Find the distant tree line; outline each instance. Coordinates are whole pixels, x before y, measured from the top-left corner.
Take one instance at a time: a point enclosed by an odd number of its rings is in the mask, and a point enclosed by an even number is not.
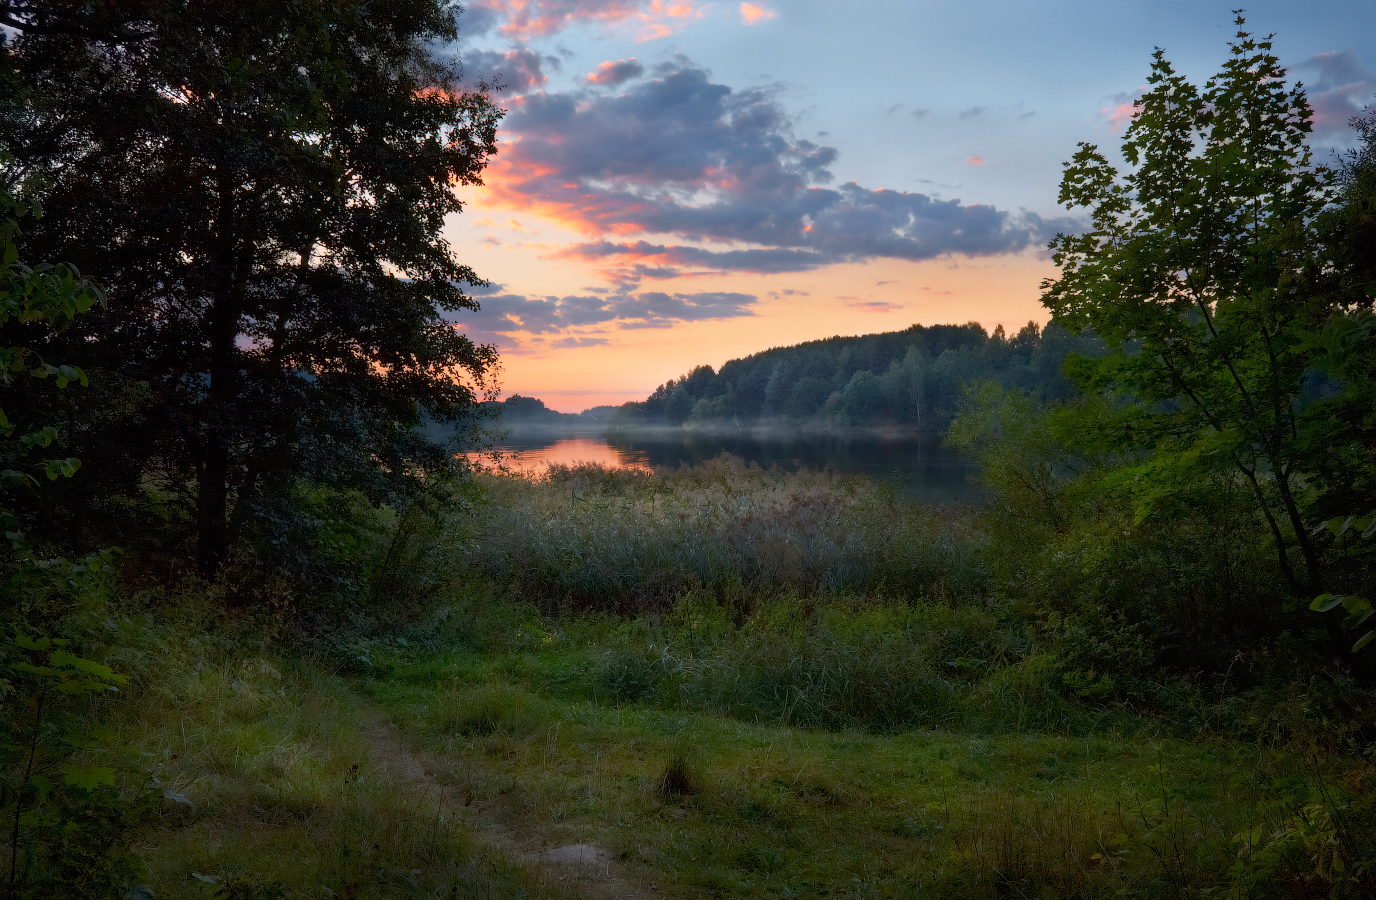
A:
[[[913,326],[905,330],[854,337],[836,337],[770,350],[725,363],[718,372],[705,365],[658,387],[646,400],[624,404],[611,421],[614,429],[685,426],[706,428],[799,427],[815,428],[890,427],[937,432],[945,429],[959,407],[966,385],[990,379],[1053,403],[1073,396],[1073,384],[1062,374],[1062,363],[1071,352],[1092,357],[1103,352],[1101,343],[1091,334],[1075,335],[1053,323],[1043,328],[1031,321],[1010,338],[999,325],[991,335],[980,324]]]

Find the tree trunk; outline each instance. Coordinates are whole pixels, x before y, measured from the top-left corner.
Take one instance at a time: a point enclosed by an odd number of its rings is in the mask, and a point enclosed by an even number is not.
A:
[[[207,317],[206,330],[209,345],[206,400],[200,417],[205,433],[197,503],[197,569],[204,578],[214,580],[229,549],[228,511],[231,438],[238,374],[236,338],[243,291],[247,275],[241,268],[235,201],[236,180],[227,166],[222,166],[217,180],[220,199],[217,232],[219,250],[216,268],[219,283]]]

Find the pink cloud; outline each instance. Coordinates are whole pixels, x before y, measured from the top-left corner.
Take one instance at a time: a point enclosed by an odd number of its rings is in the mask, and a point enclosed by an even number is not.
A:
[[[486,12],[504,20],[498,31],[506,37],[522,40],[549,35],[580,22],[627,23],[640,25],[640,39],[650,39],[669,35],[689,20],[701,17],[702,13],[690,0],[499,0],[485,0],[478,5]]]
[[[776,13],[766,8],[750,2],[742,2],[738,8],[744,25],[755,25],[775,17]]]
[[[965,163],[972,165],[984,165],[984,160],[977,156],[971,156],[966,158]]]
[[[1358,56],[1351,50],[1319,54],[1297,65],[1294,69],[1306,75],[1305,83],[1314,112],[1314,130],[1317,138],[1350,138],[1349,122],[1376,99],[1376,72],[1367,69]]]
[[[628,59],[602,62],[594,72],[588,74],[586,78],[588,83],[610,87],[615,87],[642,74],[645,69],[634,56]]]
[[[1140,103],[1136,100],[1126,103],[1121,103],[1114,106],[1101,109],[1100,113],[1107,117],[1110,131],[1115,132],[1124,130],[1140,108]]]
[[[1073,227],[991,207],[896,190],[871,189],[852,182],[830,187],[837,150],[794,136],[791,119],[772,93],[758,89],[736,91],[712,81],[706,71],[681,58],[679,68],[630,82],[620,91],[537,92],[514,99],[505,123],[510,140],[488,168],[485,192],[489,201],[527,220],[529,214],[580,232],[591,241],[555,252],[611,269],[610,281],[627,284],[711,272],[799,272],[840,261],[873,258],[927,259],[952,254],[980,256],[1013,252],[1043,241],[1046,234]],[[666,237],[652,242],[632,239],[638,235]]]

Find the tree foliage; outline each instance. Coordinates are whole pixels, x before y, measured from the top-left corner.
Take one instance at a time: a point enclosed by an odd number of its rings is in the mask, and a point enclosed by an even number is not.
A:
[[[452,187],[476,182],[494,146],[500,112],[483,91],[462,89],[458,63],[435,49],[455,39],[458,7],[441,0],[408,0],[385,4],[313,0],[202,4],[157,0],[129,3],[6,4],[19,29],[2,46],[12,91],[0,110],[0,147],[12,155],[0,178],[39,185],[48,214],[29,240],[38,253],[102,273],[112,303],[73,327],[64,346],[84,367],[116,373],[126,386],[118,416],[89,412],[76,432],[100,469],[103,492],[145,496],[148,487],[195,519],[198,568],[214,576],[236,530],[269,520],[296,478],[360,489],[376,501],[404,494],[416,473],[449,465],[451,454],[419,432],[422,415],[448,422],[470,415],[496,360],[493,348],[475,345],[448,324],[443,313],[476,306],[461,288],[483,282],[439,237],[446,217],[461,210]]]
[[[1354,472],[1371,470],[1371,450],[1341,424],[1340,399],[1361,385],[1342,381],[1333,342],[1347,341],[1347,351],[1370,354],[1370,296],[1349,283],[1360,254],[1335,237],[1335,173],[1313,162],[1307,141],[1313,115],[1300,86],[1288,83],[1269,42],[1249,35],[1241,17],[1228,61],[1201,89],[1177,73],[1160,50],[1154,56],[1149,83],[1120,149],[1129,168],[1122,173],[1093,145],[1083,144],[1064,172],[1061,202],[1091,211],[1091,226],[1081,234],[1059,235],[1051,245],[1061,277],[1045,282],[1043,300],[1060,323],[1074,330],[1093,329],[1115,352],[1099,361],[1077,363],[1076,373],[1088,387],[1124,397],[1119,414],[1104,421],[1097,434],[1117,448],[1141,450],[1140,462],[1116,475],[1133,490],[1139,519],[1210,478],[1225,473],[1245,485],[1266,527],[1282,577],[1298,595],[1320,593],[1328,581],[1323,548],[1305,522],[1351,496]],[[1346,457],[1345,467],[1330,466],[1335,453]]]

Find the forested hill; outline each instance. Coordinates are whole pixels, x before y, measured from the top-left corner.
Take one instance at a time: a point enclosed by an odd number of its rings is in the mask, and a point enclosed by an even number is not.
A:
[[[1099,355],[1102,346],[1094,337],[1074,335],[1052,324],[1042,328],[1031,322],[1010,338],[999,327],[991,336],[977,322],[964,325],[913,326],[905,330],[854,337],[837,337],[773,349],[725,363],[718,372],[705,365],[662,385],[644,401],[625,403],[611,419],[611,429],[688,426],[706,428],[800,427],[815,428],[881,427],[943,431],[958,406],[964,384],[989,378],[1049,400],[1068,397],[1074,390],[1060,370],[1068,352]]]

